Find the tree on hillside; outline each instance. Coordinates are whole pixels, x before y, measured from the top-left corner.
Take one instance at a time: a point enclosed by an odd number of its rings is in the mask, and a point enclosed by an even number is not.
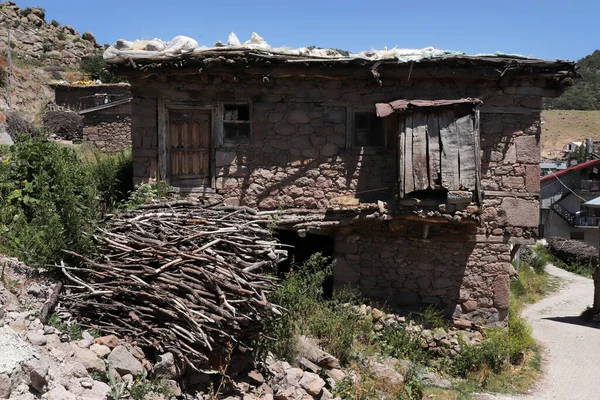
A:
[[[104,83],[114,83],[123,82],[123,80],[107,68],[108,66],[101,53],[97,54],[83,58],[80,63],[80,67],[83,72],[89,75],[92,80],[99,80]]]
[[[563,109],[586,110],[600,110],[600,50],[596,50],[595,52],[583,58],[577,62],[579,68],[578,72],[582,75],[582,79],[578,80],[573,86],[569,88],[559,97],[555,99],[548,99],[545,103],[545,109]]]

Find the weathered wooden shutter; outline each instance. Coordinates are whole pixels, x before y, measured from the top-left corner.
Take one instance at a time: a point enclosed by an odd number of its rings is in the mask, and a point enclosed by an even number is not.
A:
[[[478,192],[480,156],[479,145],[479,131],[477,111],[456,116],[454,107],[417,108],[411,113],[407,115],[399,133],[399,181],[401,199],[412,192],[441,189],[451,191],[466,190]]]

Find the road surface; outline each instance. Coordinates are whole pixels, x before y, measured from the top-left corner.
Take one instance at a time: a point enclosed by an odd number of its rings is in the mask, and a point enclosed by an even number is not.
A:
[[[543,377],[529,394],[517,396],[497,395],[475,395],[474,399],[517,400],[600,400],[600,323],[586,323],[579,318],[582,311],[592,303],[594,289],[592,279],[579,276],[551,265],[545,267],[550,274],[558,276],[562,282],[560,291],[524,309],[523,314],[532,324],[533,335],[543,347]]]

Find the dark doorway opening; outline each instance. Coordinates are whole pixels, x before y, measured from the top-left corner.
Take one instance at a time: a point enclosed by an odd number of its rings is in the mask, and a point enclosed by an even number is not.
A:
[[[279,265],[278,275],[283,276],[290,271],[293,265],[297,266],[301,265],[310,258],[312,254],[319,252],[325,257],[329,257],[333,262],[334,248],[334,238],[326,235],[308,234],[301,238],[295,231],[283,230],[277,230],[275,236],[280,242],[294,247],[288,249],[288,259]],[[333,277],[331,277],[324,283],[324,292],[327,297],[331,296],[333,292]]]

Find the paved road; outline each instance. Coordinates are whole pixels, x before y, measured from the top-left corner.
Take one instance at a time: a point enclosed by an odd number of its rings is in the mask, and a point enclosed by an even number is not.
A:
[[[530,394],[519,396],[475,396],[479,399],[512,400],[600,400],[600,324],[586,325],[578,318],[580,314],[593,301],[593,281],[548,264],[546,271],[561,278],[563,284],[560,291],[526,308],[522,314],[532,323],[534,337],[544,346],[543,377]]]

